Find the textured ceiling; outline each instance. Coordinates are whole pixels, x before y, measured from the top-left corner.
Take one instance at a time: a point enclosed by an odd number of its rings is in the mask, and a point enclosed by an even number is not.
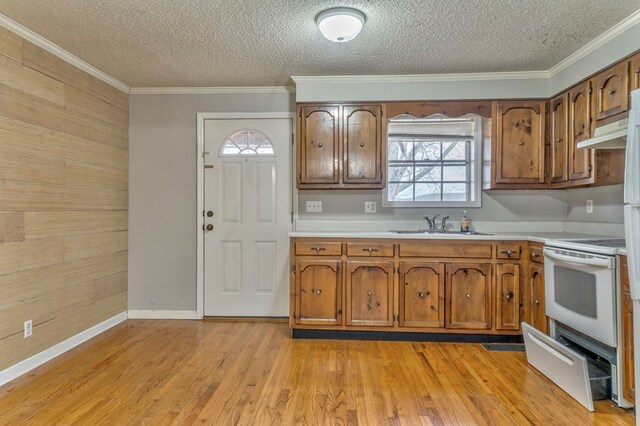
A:
[[[130,86],[236,86],[291,85],[290,75],[338,75],[415,74],[547,70],[640,8],[640,0],[349,0],[153,0],[0,0],[0,12]],[[350,5],[361,10],[368,16],[362,35],[349,43],[337,44],[324,39],[315,25],[315,16],[325,8]]]

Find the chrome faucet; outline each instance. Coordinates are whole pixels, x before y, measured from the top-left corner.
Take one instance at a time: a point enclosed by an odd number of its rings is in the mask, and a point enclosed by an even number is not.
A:
[[[424,215],[423,217],[427,222],[429,226],[429,231],[437,231],[436,226],[436,220],[440,215],[438,214],[431,218],[427,215]]]
[[[446,232],[446,229],[447,221],[449,218],[448,214],[447,216],[442,217],[441,226],[441,230],[442,232]]]

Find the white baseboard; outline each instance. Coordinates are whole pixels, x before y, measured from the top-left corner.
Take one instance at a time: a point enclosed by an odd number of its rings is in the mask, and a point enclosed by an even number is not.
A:
[[[128,310],[128,319],[183,319],[192,320],[196,319],[198,320],[203,318],[195,311],[179,310]]]
[[[55,345],[12,366],[0,371],[0,386],[5,384],[62,354],[111,328],[127,319],[127,312],[123,312],[75,335]]]

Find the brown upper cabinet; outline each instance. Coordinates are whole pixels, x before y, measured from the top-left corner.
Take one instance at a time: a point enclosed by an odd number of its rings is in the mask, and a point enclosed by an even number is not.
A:
[[[521,189],[547,187],[545,173],[545,134],[546,109],[545,102],[535,101],[498,101],[493,103],[493,132],[491,144],[491,177],[490,188],[494,189],[503,188]]]
[[[550,101],[549,129],[550,135],[550,156],[551,154],[550,164],[551,168],[550,179],[552,183],[561,182],[566,182],[568,179],[568,130],[567,126],[568,122],[568,111],[567,107],[568,101],[568,94],[564,93]]]
[[[594,109],[594,113],[596,120],[602,120],[629,110],[629,61],[623,61],[598,74],[594,78],[595,93],[594,100],[595,105]]]
[[[383,106],[379,104],[327,104],[325,105],[299,105],[298,112],[297,186],[301,189],[376,189],[384,187],[383,171],[385,154],[386,138],[383,132]]]
[[[630,86],[631,90],[640,89],[640,53],[638,53],[632,57],[630,61],[630,70],[631,84]]]
[[[571,89],[568,93],[569,99],[568,103],[569,107],[568,125],[569,131],[569,167],[568,176],[570,181],[583,180],[589,180],[593,167],[593,150],[576,148],[578,143],[591,137],[591,123],[592,119],[591,108],[592,82],[589,80]]]

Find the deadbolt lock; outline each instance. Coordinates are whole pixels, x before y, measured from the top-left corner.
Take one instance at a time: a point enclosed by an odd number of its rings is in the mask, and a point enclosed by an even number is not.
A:
[[[212,217],[214,215],[213,211],[209,210],[209,212],[208,210],[206,214],[207,216],[208,217]]]
[[[207,226],[206,224],[206,230],[208,231],[212,231],[214,228],[212,224],[208,224]]]

